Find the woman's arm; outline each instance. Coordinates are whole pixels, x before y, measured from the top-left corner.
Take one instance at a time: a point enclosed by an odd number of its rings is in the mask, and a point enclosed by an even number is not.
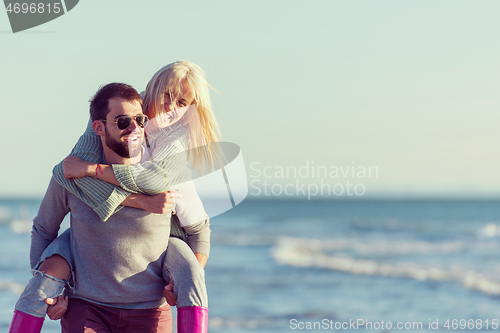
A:
[[[91,177],[108,183],[112,185],[123,187],[124,190],[135,193],[141,193],[149,195],[153,195],[168,191],[168,188],[166,180],[165,163],[161,161],[155,162],[147,161],[141,164],[133,166],[127,165],[110,165],[87,162],[76,156],[69,156],[62,162],[64,175],[68,180],[78,179],[85,177]],[[118,182],[117,177],[114,172],[115,167],[122,182]]]
[[[86,176],[95,178],[106,182],[116,186],[120,186],[113,172],[113,168],[110,165],[88,162],[76,156],[68,156],[62,163],[63,167],[64,175],[69,180],[81,178]]]
[[[194,252],[194,254],[200,264],[203,268],[205,268],[208,258],[208,256],[200,253]]]

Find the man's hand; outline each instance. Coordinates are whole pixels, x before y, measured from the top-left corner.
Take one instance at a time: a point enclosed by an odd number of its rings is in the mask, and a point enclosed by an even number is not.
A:
[[[174,290],[174,286],[172,281],[170,281],[168,285],[164,288],[163,294],[167,301],[167,302],[170,306],[174,306],[177,304],[175,295],[173,291]]]
[[[64,297],[65,296],[59,296],[56,298],[48,298],[47,297],[46,302],[49,306],[47,310],[47,313],[50,319],[54,320],[58,320],[62,318],[62,317],[66,311],[68,306],[68,296]]]
[[[63,171],[66,179],[70,179],[79,178],[92,174],[92,167],[95,173],[96,164],[85,161],[78,157],[74,156],[68,156],[63,162]]]

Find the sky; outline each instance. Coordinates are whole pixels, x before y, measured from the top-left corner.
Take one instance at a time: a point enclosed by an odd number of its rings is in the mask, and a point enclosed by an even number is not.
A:
[[[0,86],[4,141],[0,166],[0,196],[43,196],[54,165],[67,156],[85,128],[88,117],[88,101],[100,85],[112,82],[126,82],[142,91],[153,74],[164,65],[182,59],[190,60],[204,69],[209,82],[218,92],[212,92],[213,109],[221,128],[223,140],[239,144],[246,166],[250,195],[265,195],[266,186],[270,196],[285,195],[285,188],[295,196],[314,193],[316,186],[329,190],[347,190],[348,182],[366,197],[403,196],[500,197],[500,115],[498,111],[500,79],[500,45],[498,41],[500,1],[331,1],[180,1],[111,1],[83,0],[68,13],[50,22],[23,32],[12,34],[6,11],[0,14]]]

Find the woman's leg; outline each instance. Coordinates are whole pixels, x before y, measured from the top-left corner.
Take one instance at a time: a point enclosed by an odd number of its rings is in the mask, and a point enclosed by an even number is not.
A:
[[[46,302],[46,298],[53,298],[58,296],[63,290],[67,281],[71,275],[71,270],[69,262],[69,257],[70,235],[68,230],[49,245],[44,253],[39,264],[32,270],[33,276],[24,290],[16,304],[14,314],[9,333],[22,332],[29,333],[40,332],[48,306]]]
[[[166,281],[172,280],[174,284],[174,292],[177,297],[177,307],[200,306],[208,306],[207,295],[204,274],[204,270],[200,265],[190,247],[183,240],[174,237],[170,237],[167,252],[163,266],[163,276]]]
[[[39,265],[38,270],[39,271],[46,274],[62,280],[69,280],[71,269],[67,261],[61,255],[55,254],[44,261]]]
[[[177,298],[177,309],[178,307],[177,322],[178,332],[207,332],[208,322],[208,302],[203,268],[199,264],[190,247],[182,240],[174,237],[170,237],[167,252],[163,266],[163,276],[167,282],[172,280],[174,285],[174,292]]]

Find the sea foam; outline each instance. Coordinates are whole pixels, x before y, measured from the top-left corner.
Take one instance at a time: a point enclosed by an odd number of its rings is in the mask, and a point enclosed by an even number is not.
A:
[[[447,267],[434,264],[426,265],[412,261],[396,261],[370,256],[370,259],[362,258],[357,258],[353,255],[346,255],[342,250],[348,249],[358,253],[388,253],[399,254],[410,253],[455,252],[463,250],[464,245],[459,242],[454,242],[435,244],[424,242],[377,242],[365,244],[358,241],[345,239],[339,240],[324,240],[284,237],[280,237],[276,246],[271,249],[271,255],[278,263],[298,267],[314,267],[352,274],[372,276],[383,276],[401,278],[408,278],[422,281],[426,280],[441,281],[457,281],[465,287],[492,295],[500,295],[500,281],[495,278],[484,273],[475,271],[463,266],[451,265]]]

